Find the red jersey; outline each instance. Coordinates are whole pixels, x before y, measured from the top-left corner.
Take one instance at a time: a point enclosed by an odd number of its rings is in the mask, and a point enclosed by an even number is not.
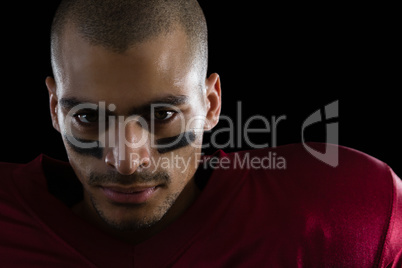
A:
[[[356,150],[339,147],[339,164],[335,169],[314,158],[300,145],[288,145],[280,147],[226,154],[219,150],[213,158],[201,164],[196,176],[203,193],[179,219],[151,238],[137,245],[131,245],[109,236],[75,215],[70,207],[82,198],[82,189],[69,164],[42,155],[28,164],[0,164],[0,266],[5,267],[330,267],[401,267],[402,259],[402,182],[385,163]],[[204,171],[205,166],[209,168],[208,177]],[[324,145],[316,144],[314,146],[324,148]]]

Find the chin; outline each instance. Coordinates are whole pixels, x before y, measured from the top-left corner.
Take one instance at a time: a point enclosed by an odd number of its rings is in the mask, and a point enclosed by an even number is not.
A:
[[[149,203],[137,204],[133,205],[105,204],[102,205],[93,198],[91,200],[92,205],[98,215],[107,225],[113,229],[123,231],[133,231],[150,228],[162,220],[173,205],[178,195],[172,195],[165,199],[162,204],[156,205]]]
[[[161,217],[148,218],[138,219],[122,219],[118,220],[114,219],[103,218],[103,220],[107,225],[113,229],[120,231],[134,231],[146,229],[150,228],[157,224],[162,218],[163,216]]]

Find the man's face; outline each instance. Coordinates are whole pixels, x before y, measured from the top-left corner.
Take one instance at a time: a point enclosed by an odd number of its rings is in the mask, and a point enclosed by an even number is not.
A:
[[[215,96],[219,97],[217,77],[201,79],[198,70],[189,58],[186,47],[186,37],[183,32],[177,31],[157,37],[133,47],[122,53],[116,53],[100,46],[91,45],[70,28],[64,36],[62,46],[62,56],[56,63],[56,81],[47,80],[50,96],[51,109],[54,126],[62,135],[70,162],[84,188],[84,204],[110,225],[120,229],[132,229],[144,227],[156,223],[167,213],[185,207],[191,198],[192,178],[195,172],[200,155],[203,130],[217,124],[217,114],[211,113],[211,97],[209,92],[215,92]],[[216,106],[212,100],[212,107]]]

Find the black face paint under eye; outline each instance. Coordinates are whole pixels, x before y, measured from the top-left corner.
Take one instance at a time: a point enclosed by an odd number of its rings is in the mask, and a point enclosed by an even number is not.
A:
[[[185,132],[173,137],[163,138],[156,141],[157,145],[157,149],[160,154],[162,154],[170,152],[187,146],[192,143],[196,140],[196,136],[194,132],[190,131],[189,132]]]
[[[89,148],[84,148],[79,146],[72,143],[73,138],[70,136],[64,135],[65,139],[67,142],[70,148],[74,150],[77,153],[85,156],[89,156],[94,157],[98,159],[102,159],[103,157],[103,152],[104,148],[100,147],[99,148],[99,143],[98,141],[79,139],[80,138],[75,138],[79,143],[83,143],[85,144],[92,143],[96,142],[96,146]]]
[[[157,149],[160,154],[164,154],[187,146],[192,143],[196,140],[196,136],[194,132],[188,131],[190,132],[185,132],[173,137],[163,138],[156,141],[157,145]],[[93,157],[99,159],[103,159],[104,149],[105,148],[99,147],[99,141],[81,139],[75,138],[79,143],[89,144],[90,143],[96,143],[95,147],[88,148],[84,148],[74,144],[72,142],[74,139],[70,136],[64,135],[66,141],[71,149],[75,151],[75,152],[84,156],[88,156]]]

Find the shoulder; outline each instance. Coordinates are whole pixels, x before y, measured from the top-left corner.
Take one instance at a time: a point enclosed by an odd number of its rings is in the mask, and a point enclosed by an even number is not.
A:
[[[393,202],[392,198],[396,188],[396,183],[400,183],[400,179],[396,176],[387,164],[363,152],[342,146],[318,143],[309,143],[307,144],[294,144],[271,148],[238,152],[224,155],[232,165],[227,172],[236,174],[243,179],[242,183],[256,183],[262,187],[272,187],[272,184],[292,192],[297,196],[302,196],[307,200],[311,198],[325,198],[328,202],[349,201],[356,204],[360,202],[369,204],[376,203],[375,207],[382,207],[382,211],[388,211]],[[316,154],[311,154],[312,149]]]
[[[2,197],[5,195],[9,194],[9,193],[11,189],[14,185],[14,173],[18,170],[22,168],[26,164],[12,163],[0,162],[0,196]]]
[[[6,181],[11,178],[15,177],[17,174],[21,172],[28,173],[36,172],[40,170],[44,159],[47,157],[43,155],[39,155],[38,157],[27,163],[18,163],[4,162],[0,162],[0,172],[1,176],[0,179],[0,183]]]
[[[342,146],[318,143],[310,143],[306,144],[294,144],[277,147],[231,153],[221,152],[215,156],[215,161],[209,161],[210,165],[221,180],[235,187],[241,187],[249,185],[266,189],[267,193],[274,189],[280,189],[296,198],[302,198],[305,202],[323,199],[322,205],[345,204],[350,201],[349,206],[371,205],[381,211],[389,211],[393,201],[393,194],[396,190],[396,185],[401,181],[387,164],[369,155],[354,149]],[[316,154],[311,154],[312,149]]]
[[[14,170],[22,166],[23,164],[16,163],[0,162],[0,172],[2,180],[4,178],[10,177],[13,171]]]
[[[298,230],[296,235],[304,242],[303,250],[325,248],[329,252],[337,252],[345,258],[340,263],[354,262],[358,259],[376,263],[385,263],[394,255],[397,248],[401,246],[398,231],[402,225],[402,192],[401,181],[387,164],[363,152],[342,146],[316,143],[294,144],[284,146],[225,154],[221,154],[221,158],[227,158],[226,162],[232,162],[232,167],[219,170],[220,178],[225,178],[226,184],[234,185],[239,201],[254,200],[253,207],[255,211],[261,211],[256,216],[259,221],[273,221],[270,215],[264,220],[261,213],[271,206],[272,211],[282,211],[285,221],[292,225],[291,229]],[[332,154],[325,156],[328,151]]]
[[[260,176],[283,175],[289,178],[294,178],[300,181],[305,180],[316,178],[327,183],[336,178],[335,182],[355,183],[364,181],[365,183],[374,182],[382,184],[389,184],[393,178],[391,168],[385,163],[363,152],[350,148],[338,145],[319,143],[309,143],[305,144],[293,144],[281,146],[273,148],[267,148],[256,150],[251,150],[225,154],[221,154],[219,162],[220,167],[229,171],[235,169],[241,173],[244,172],[256,174],[260,174]],[[224,161],[230,163],[230,168],[225,168]]]
[[[9,200],[14,199],[17,194],[19,188],[23,187],[28,183],[32,183],[33,181],[37,181],[42,173],[42,162],[45,157],[44,155],[40,155],[29,163],[14,163],[0,162],[0,198],[4,200]]]

